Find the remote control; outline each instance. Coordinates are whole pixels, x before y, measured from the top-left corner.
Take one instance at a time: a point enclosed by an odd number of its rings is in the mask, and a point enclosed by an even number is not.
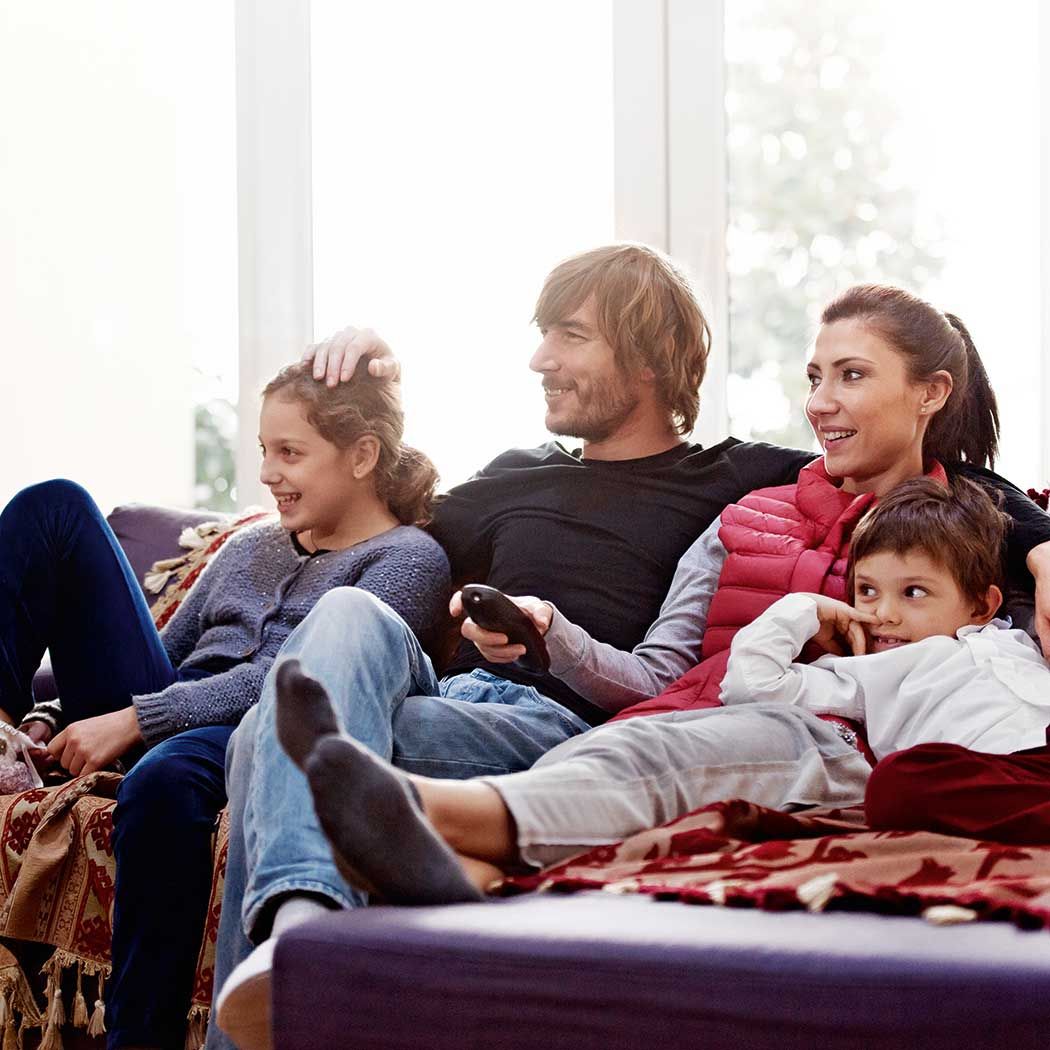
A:
[[[525,646],[526,652],[518,661],[529,670],[542,673],[549,672],[550,662],[545,643],[533,621],[523,610],[497,589],[482,584],[470,584],[462,587],[461,596],[465,614],[483,629],[506,634],[510,644],[520,644]]]

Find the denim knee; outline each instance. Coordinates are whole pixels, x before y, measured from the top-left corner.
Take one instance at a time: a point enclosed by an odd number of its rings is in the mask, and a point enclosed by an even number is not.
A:
[[[222,754],[225,742],[221,737],[213,744],[214,756],[202,754],[196,740],[183,740],[178,735],[160,744],[145,755],[124,778],[117,791],[117,805],[113,813],[114,848],[119,850],[125,838],[143,834],[153,840],[159,831],[173,838],[181,831],[202,823],[211,824],[223,801]],[[183,736],[188,738],[197,735],[191,731]]]
[[[54,479],[28,486],[19,491],[8,503],[8,509],[28,513],[34,513],[61,504],[73,504],[95,509],[94,500],[84,487],[73,481],[66,479]]]

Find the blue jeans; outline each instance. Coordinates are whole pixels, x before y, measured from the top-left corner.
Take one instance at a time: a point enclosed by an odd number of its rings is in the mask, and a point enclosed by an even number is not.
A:
[[[387,606],[362,590],[342,588],[328,592],[285,642],[280,654],[298,657],[307,671],[325,686],[347,732],[403,769],[431,776],[454,778],[501,774],[526,769],[547,750],[589,727],[580,717],[534,690],[480,670],[440,681],[408,626]],[[234,967],[268,931],[273,905],[290,892],[315,894],[345,908],[365,903],[362,895],[348,886],[335,867],[329,846],[317,823],[305,777],[282,752],[275,733],[275,696],[272,672],[267,677],[259,703],[234,734],[227,755],[227,788],[230,800],[230,845],[216,956],[215,985],[216,993]],[[206,1046],[211,1050],[232,1046],[212,1024]]]
[[[111,1048],[130,1046],[155,1046],[180,1050],[185,1042],[187,1014],[210,893],[212,873],[212,837],[217,818],[226,801],[224,759],[233,726],[210,726],[190,730],[162,741],[138,761],[119,786],[113,821],[113,848],[117,866],[113,925],[112,976],[107,986],[107,1045]]]
[[[87,492],[71,481],[54,480],[26,488],[14,496],[0,515],[0,707],[18,721],[32,706],[32,680],[45,651],[49,649],[67,723],[128,707],[132,696],[158,691],[172,683],[176,677],[155,628],[141,590],[114,534]]]
[[[133,696],[161,691],[176,679],[135,576],[111,529],[88,493],[72,481],[56,480],[25,488],[0,512],[0,707],[19,720],[32,704],[32,679],[45,650],[49,650],[66,723],[126,708]],[[114,850],[117,862],[113,928],[113,977],[107,985],[107,1022],[109,1047],[138,1043],[181,1048],[210,886],[212,829],[225,799],[223,758],[232,727],[209,727],[170,738],[149,751],[122,782],[114,815]]]

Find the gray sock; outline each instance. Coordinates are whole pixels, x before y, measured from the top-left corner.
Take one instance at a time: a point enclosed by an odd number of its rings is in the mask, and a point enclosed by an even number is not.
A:
[[[300,768],[316,742],[321,736],[340,732],[340,727],[329,697],[321,684],[303,672],[299,661],[294,658],[285,658],[278,663],[275,676],[276,696],[276,729],[281,745],[289,756]]]
[[[425,816],[409,779],[400,771],[348,737],[327,735],[319,739],[304,764],[319,821],[331,844],[338,869],[354,885],[393,904],[439,904],[481,900],[484,896],[470,881],[456,857]]]

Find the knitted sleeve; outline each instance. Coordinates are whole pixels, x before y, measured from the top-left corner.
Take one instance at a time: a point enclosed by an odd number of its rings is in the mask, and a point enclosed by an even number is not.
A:
[[[448,559],[440,545],[419,529],[403,530],[406,537],[398,546],[389,548],[366,568],[354,585],[368,591],[394,609],[422,641],[441,623],[446,612],[450,589],[450,572]]]
[[[133,698],[140,729],[147,746],[152,746],[171,735],[205,725],[236,724],[259,698],[267,674],[278,654],[259,654],[252,660],[206,678],[176,682],[160,692]],[[394,608],[417,633],[436,623],[447,598],[449,585],[448,562],[439,545],[419,529],[403,530],[400,541],[385,547],[352,579],[332,578],[329,587],[351,584],[368,590]]]

